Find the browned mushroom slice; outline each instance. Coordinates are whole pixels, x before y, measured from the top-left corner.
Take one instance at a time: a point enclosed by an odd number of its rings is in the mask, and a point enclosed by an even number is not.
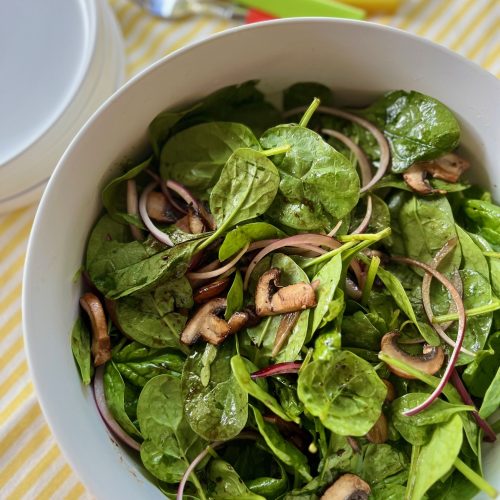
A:
[[[316,306],[316,299],[314,287],[310,284],[301,282],[284,287],[280,287],[279,282],[281,271],[277,268],[271,268],[262,275],[258,282],[255,295],[255,305],[257,316],[269,316],[295,312]]]
[[[228,322],[231,332],[231,333],[235,333],[239,331],[247,325],[249,321],[249,314],[244,311],[237,311],[229,318]]]
[[[224,318],[224,313],[227,305],[226,298],[216,298],[208,302],[198,309],[194,316],[187,323],[181,335],[181,341],[185,344],[192,345],[201,337],[206,341],[214,345],[218,345],[223,342],[226,337],[231,333],[231,328]]]
[[[470,163],[463,158],[453,153],[450,153],[430,162],[424,162],[425,170],[435,178],[439,178],[448,182],[454,183],[458,181],[463,172],[470,168]]]
[[[371,492],[369,485],[359,477],[353,474],[344,474],[337,479],[324,493],[320,500],[364,500],[368,499]]]
[[[92,331],[92,343],[91,348],[94,358],[94,366],[99,366],[111,359],[111,344],[108,332],[107,323],[103,307],[97,296],[91,293],[85,293],[80,299],[80,304],[83,309],[88,315],[90,320]]]
[[[191,205],[188,210],[188,222],[190,233],[195,234],[200,234],[205,232],[205,226],[200,214]]]
[[[151,191],[148,195],[146,206],[146,209],[150,218],[159,222],[170,223],[174,223],[176,219],[175,215],[167,199],[164,194],[156,191]]]
[[[189,215],[186,215],[179,219],[175,222],[175,226],[179,228],[182,231],[186,233],[190,233],[189,219]]]
[[[431,186],[427,179],[426,180],[427,171],[424,163],[420,164],[414,164],[404,172],[403,177],[407,185],[414,191],[418,193],[423,195],[436,194],[446,194],[446,191],[435,189]]]
[[[366,435],[366,437],[371,443],[378,444],[382,444],[386,442],[388,438],[388,423],[385,416],[382,412],[379,418],[374,425]]]
[[[383,336],[381,343],[381,352],[393,358],[400,360],[417,369],[427,374],[432,375],[436,373],[441,367],[444,361],[444,352],[441,347],[425,346],[422,355],[416,356],[411,355],[403,351],[398,345],[397,340],[400,336],[398,332],[389,332]],[[389,369],[395,374],[403,378],[410,379],[414,379],[414,377],[389,365]]]
[[[394,386],[390,381],[386,379],[382,379],[383,383],[387,386],[387,392],[384,403],[391,403],[395,398],[396,400],[396,391]]]
[[[199,304],[203,303],[221,294],[228,286],[230,281],[229,277],[217,280],[202,286],[194,292],[193,297],[194,301]]]

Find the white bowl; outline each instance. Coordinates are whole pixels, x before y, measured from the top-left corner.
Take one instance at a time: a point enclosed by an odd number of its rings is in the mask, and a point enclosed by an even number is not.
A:
[[[148,124],[159,111],[193,101],[223,86],[256,78],[262,80],[262,88],[272,93],[300,80],[320,81],[339,91],[348,100],[355,101],[393,89],[414,89],[438,98],[452,109],[461,122],[463,133],[462,143],[474,159],[475,180],[490,186],[496,199],[500,199],[500,190],[495,181],[499,177],[500,84],[495,78],[474,64],[442,47],[404,32],[374,24],[332,19],[291,19],[236,28],[180,50],[157,63],[127,84],[103,105],[80,132],[61,159],[41,202],[31,236],[24,279],[23,298],[25,340],[34,383],[45,415],[65,455],[91,492],[100,499],[164,498],[128,453],[114,442],[99,416],[90,390],[82,386],[69,346],[69,333],[77,314],[80,286],[71,280],[81,263],[88,234],[101,208],[100,190],[113,173],[113,166],[134,155],[145,143]],[[500,450],[498,446],[486,450],[484,464],[487,478],[500,490]]]

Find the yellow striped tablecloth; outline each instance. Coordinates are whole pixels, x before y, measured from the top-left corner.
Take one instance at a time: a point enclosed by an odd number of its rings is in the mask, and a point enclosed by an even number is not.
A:
[[[32,386],[23,348],[21,321],[21,282],[27,243],[36,207],[32,206],[0,217],[0,499],[75,499],[91,497],[63,457],[42,415]],[[405,0],[396,15],[372,17],[372,21],[399,27],[442,44],[476,62],[500,78],[500,2],[496,0]],[[109,0],[124,34],[127,62],[127,76],[132,76],[159,58],[189,43],[233,26],[231,21],[205,17],[173,22],[163,22],[147,16],[136,6],[127,0]]]

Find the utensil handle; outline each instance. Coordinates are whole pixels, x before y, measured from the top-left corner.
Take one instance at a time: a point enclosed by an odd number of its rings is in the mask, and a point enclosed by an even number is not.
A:
[[[212,1],[208,2],[204,1],[194,1],[191,5],[194,12],[198,14],[209,14],[227,19],[244,20],[248,14],[248,9],[237,5],[231,4],[226,1]]]

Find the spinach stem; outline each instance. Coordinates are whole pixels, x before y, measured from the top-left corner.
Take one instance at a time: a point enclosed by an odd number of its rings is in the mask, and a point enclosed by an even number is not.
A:
[[[195,472],[194,471],[190,473],[190,478],[197,490],[200,497],[200,500],[208,500],[203,490],[203,488],[198,478],[197,477]]]
[[[489,304],[469,309],[465,311],[467,317],[471,317],[489,313],[500,309],[500,300],[494,300]],[[432,319],[432,323],[444,323],[450,321],[458,320],[458,314],[454,313],[444,315],[436,316]]]
[[[362,292],[361,303],[362,305],[366,305],[370,295],[373,285],[380,263],[380,259],[378,256],[374,256],[371,260],[366,277],[364,287]]]
[[[496,498],[498,494],[494,487],[489,484],[486,480],[469,467],[461,460],[457,458],[454,463],[454,466],[472,483],[479,489],[486,493],[486,494],[492,498]]]
[[[500,252],[486,251],[482,253],[484,254],[483,255],[487,257],[493,258],[500,259]]]
[[[262,153],[267,157],[275,155],[282,154],[287,152],[291,149],[291,145],[287,144],[284,145],[280,146],[279,146],[266,150],[262,150],[261,153]]]
[[[411,460],[405,495],[405,500],[411,500],[413,493],[416,478],[417,474],[417,464],[421,446],[417,445],[413,445],[411,453]]]
[[[366,238],[359,242],[357,246],[344,253],[342,257],[343,260],[347,260],[354,255],[360,252],[374,243],[390,235],[391,233],[391,228],[386,228],[378,233],[370,234],[370,239]],[[359,258],[365,262],[368,262],[368,259],[369,258],[360,253]],[[359,236],[358,234],[354,236]]]
[[[308,124],[312,116],[320,104],[320,100],[318,98],[314,98],[314,99],[311,104],[305,112],[302,118],[299,123],[299,126],[303,127],[307,127]]]
[[[332,250],[328,252],[310,260],[303,265],[302,268],[305,269],[315,265],[321,263],[330,259],[336,255],[356,245],[356,242],[348,242],[340,247]]]
[[[344,235],[340,235],[336,238],[341,242],[345,242],[354,241],[358,242],[363,241],[367,241],[374,242],[379,240],[389,235],[391,231],[390,227],[385,229],[377,233],[353,234]]]

